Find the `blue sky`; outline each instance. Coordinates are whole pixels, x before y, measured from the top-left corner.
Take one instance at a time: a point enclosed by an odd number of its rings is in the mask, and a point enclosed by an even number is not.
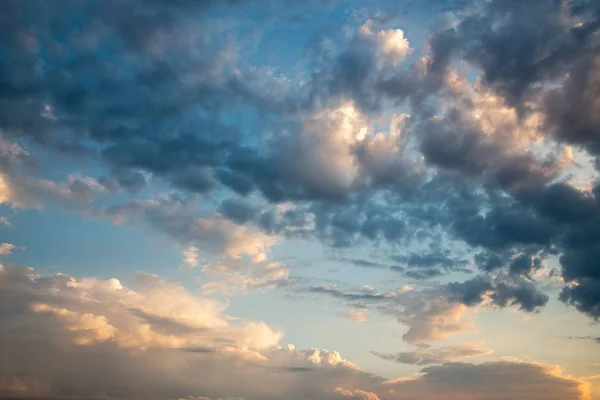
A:
[[[600,147],[600,9],[594,1],[455,0],[422,2],[329,0],[277,1],[7,0],[0,21],[0,300],[0,398],[222,399],[503,400],[600,400],[600,297],[600,184],[598,178]]]

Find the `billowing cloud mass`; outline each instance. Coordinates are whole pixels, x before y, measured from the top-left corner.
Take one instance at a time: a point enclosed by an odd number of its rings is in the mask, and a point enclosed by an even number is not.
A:
[[[596,368],[587,346],[596,351],[600,310],[600,4],[599,0],[434,0],[430,1],[288,0],[166,1],[154,0],[3,0],[0,15],[0,323],[0,397],[223,400],[284,399],[443,400],[597,400]],[[306,350],[287,343],[283,332],[289,332]],[[360,369],[372,365],[383,377]]]
[[[424,369],[420,377],[391,382],[364,372],[336,352],[317,349],[296,349],[293,345],[281,346],[282,333],[260,321],[236,321],[225,313],[225,306],[211,299],[193,296],[179,284],[148,275],[138,275],[135,289],[124,286],[117,280],[78,279],[65,275],[41,275],[32,268],[4,265],[0,271],[0,293],[3,302],[0,341],[3,349],[0,367],[0,392],[10,397],[75,398],[224,398],[296,398],[303,396],[334,399],[340,396],[364,399],[402,398],[406,394],[416,398],[439,399],[443,398],[508,399],[589,399],[586,382],[563,375],[557,367],[513,361],[480,364],[448,364]],[[474,355],[476,348],[461,346],[429,352],[438,361]],[[14,329],[20,329],[20,335],[14,335]]]

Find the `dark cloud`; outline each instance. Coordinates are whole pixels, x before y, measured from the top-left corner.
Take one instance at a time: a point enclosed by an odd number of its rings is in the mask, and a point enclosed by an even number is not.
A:
[[[442,118],[426,125],[420,147],[429,162],[473,178],[483,176],[487,182],[498,185],[512,197],[512,201],[497,199],[486,207],[488,211],[483,216],[478,205],[470,211],[466,206],[455,210],[452,225],[454,232],[471,245],[490,249],[475,259],[481,268],[488,271],[507,267],[512,274],[526,274],[540,267],[541,258],[528,256],[543,249],[549,254],[563,253],[560,259],[565,280],[574,284],[564,289],[561,298],[593,317],[597,317],[597,300],[593,294],[598,268],[591,260],[597,258],[594,241],[597,236],[598,203],[596,194],[578,190],[567,184],[556,181],[557,160],[536,160],[530,153],[506,152],[511,147],[497,138],[510,136],[509,131],[498,131],[492,140],[481,133],[469,115],[476,107],[476,98],[455,106]],[[447,72],[455,59],[467,60],[482,71],[482,90],[490,88],[510,106],[515,108],[523,120],[537,111],[545,116],[542,133],[546,139],[580,146],[593,156],[598,154],[598,93],[598,30],[600,26],[600,10],[595,2],[583,1],[524,2],[509,0],[496,0],[468,14],[456,26],[436,33],[432,39],[432,69]],[[529,254],[516,257],[509,249],[515,247]]]
[[[432,268],[429,267],[416,270],[412,270],[404,272],[405,276],[411,279],[418,280],[425,280],[444,275],[445,273],[444,271],[437,268]]]
[[[570,340],[591,340],[599,344],[600,344],[600,337],[585,336],[581,336],[577,337],[570,336],[566,338]]]
[[[455,300],[468,305],[475,305],[483,303],[486,298],[490,299],[494,305],[501,307],[517,305],[522,311],[533,312],[546,305],[550,297],[539,290],[533,282],[527,279],[519,277],[501,277],[479,276],[461,283],[456,282],[448,284],[447,289],[450,294],[450,299]]]
[[[600,296],[599,292],[600,288],[600,282],[599,281],[586,278],[577,280],[577,284],[563,288],[559,298],[566,303],[575,306],[580,311],[597,320],[600,318]]]
[[[563,2],[559,1],[535,2],[521,2],[517,0],[495,0],[485,7],[464,19],[451,33],[443,32],[452,35],[453,41],[446,41],[446,46],[442,47],[444,54],[454,51],[482,69],[484,82],[502,94],[512,103],[520,103],[538,84],[561,76],[573,61],[589,56],[589,47],[593,42],[593,34],[599,27],[597,6],[593,2],[583,1]],[[582,18],[586,22],[578,26],[576,17]]]
[[[395,261],[406,266],[406,268],[395,266],[391,267],[392,270],[403,273],[407,278],[415,280],[425,280],[441,276],[452,271],[459,271],[468,272],[464,267],[468,262],[465,260],[451,258],[449,251],[435,251],[427,253],[414,253],[406,256],[402,255],[397,255],[390,257]]]
[[[340,299],[350,301],[367,301],[376,302],[384,300],[390,297],[385,294],[381,293],[361,292],[348,292],[342,291],[334,287],[326,286],[321,286],[319,287],[313,287],[308,289],[309,293],[325,294]]]
[[[387,264],[383,263],[366,260],[362,259],[346,258],[332,258],[332,260],[337,261],[341,263],[347,263],[358,267],[370,269],[389,269],[393,267]]]
[[[256,208],[240,199],[230,198],[223,200],[220,206],[219,211],[223,216],[236,222],[240,224],[243,224],[253,219],[259,212]]]

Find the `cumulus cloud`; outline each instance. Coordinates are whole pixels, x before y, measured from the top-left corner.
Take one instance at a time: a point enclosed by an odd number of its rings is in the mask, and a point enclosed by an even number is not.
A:
[[[35,315],[51,314],[56,317],[54,322],[49,321],[48,329],[54,324],[63,325],[66,331],[72,332],[74,343],[83,344],[94,342],[111,343],[126,348],[143,348],[227,347],[246,350],[268,347],[276,344],[282,335],[261,323],[251,322],[237,326],[230,326],[227,315],[221,314],[226,306],[208,298],[196,298],[176,283],[163,280],[156,276],[140,274],[137,278],[140,290],[135,290],[125,287],[117,280],[100,281],[93,279],[78,280],[65,275],[41,276],[33,269],[8,265],[2,268],[2,296],[15,296],[18,302],[12,310],[20,310],[35,320]]]
[[[369,381],[368,376],[359,372],[358,368],[335,352],[317,349],[302,350],[289,346],[284,348],[278,347],[283,334],[259,321],[236,321],[224,313],[225,305],[211,299],[194,296],[178,284],[150,275],[138,275],[136,289],[124,286],[116,279],[101,281],[89,278],[79,279],[60,274],[43,276],[30,268],[6,265],[0,271],[0,295],[5,306],[2,311],[3,324],[0,333],[2,347],[10,350],[2,354],[1,380],[3,394],[29,396],[39,391],[45,396],[95,397],[103,394],[113,397],[138,397],[144,394],[158,398],[208,395],[215,398],[224,394],[223,387],[232,384],[230,371],[236,371],[236,387],[224,390],[237,398],[241,392],[260,397],[278,398],[289,387],[302,384],[294,379],[286,378],[265,391],[263,384],[272,380],[274,384],[281,376],[277,371],[293,374],[316,369],[331,370],[333,386],[355,378]],[[28,328],[28,334],[16,333],[11,328],[15,323]],[[203,374],[211,379],[196,379]],[[152,394],[147,393],[148,385],[152,388]],[[39,360],[54,360],[50,364]]]
[[[478,365],[450,363],[440,367],[428,367],[417,377],[387,382],[382,378],[363,372],[337,352],[320,349],[297,349],[293,346],[280,346],[282,333],[258,321],[235,320],[224,313],[226,306],[209,298],[194,296],[178,284],[152,275],[139,274],[135,288],[125,286],[118,280],[77,279],[63,274],[41,275],[31,268],[6,265],[0,269],[0,295],[2,299],[0,341],[3,349],[0,367],[0,392],[4,396],[61,398],[66,396],[76,398],[111,397],[124,398],[281,399],[296,393],[330,399],[345,397],[365,399],[396,399],[405,396],[432,399],[471,397],[480,400],[528,399],[589,399],[587,383],[564,375],[557,367],[514,361],[502,361]],[[440,354],[446,359],[451,352],[443,350]],[[15,325],[24,329],[15,331]]]
[[[380,398],[374,393],[361,390],[360,389],[348,390],[339,387],[335,389],[337,393],[344,397],[348,397],[352,399],[369,400],[380,400]]]
[[[404,37],[404,32],[400,29],[381,30],[378,32],[373,32],[373,21],[368,19],[360,29],[360,35],[368,40],[372,40],[379,49],[384,60],[394,65],[400,64],[404,60],[410,49],[409,41]]]

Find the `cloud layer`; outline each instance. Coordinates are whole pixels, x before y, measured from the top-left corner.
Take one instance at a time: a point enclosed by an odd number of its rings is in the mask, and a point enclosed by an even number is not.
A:
[[[210,299],[193,296],[178,284],[147,275],[138,276],[135,290],[124,286],[117,280],[76,279],[65,275],[41,275],[31,268],[6,265],[0,269],[0,295],[3,303],[0,342],[3,349],[0,367],[0,392],[7,396],[46,398],[203,398],[242,397],[248,399],[305,398],[325,398],[398,399],[409,398],[498,400],[511,399],[590,399],[586,382],[563,375],[557,367],[514,361],[506,361],[482,364],[449,364],[422,369],[422,376],[389,382],[365,372],[333,351],[280,346],[282,333],[258,321],[234,321],[224,313],[224,306]],[[463,346],[422,353],[419,364],[428,364],[484,353]]]

